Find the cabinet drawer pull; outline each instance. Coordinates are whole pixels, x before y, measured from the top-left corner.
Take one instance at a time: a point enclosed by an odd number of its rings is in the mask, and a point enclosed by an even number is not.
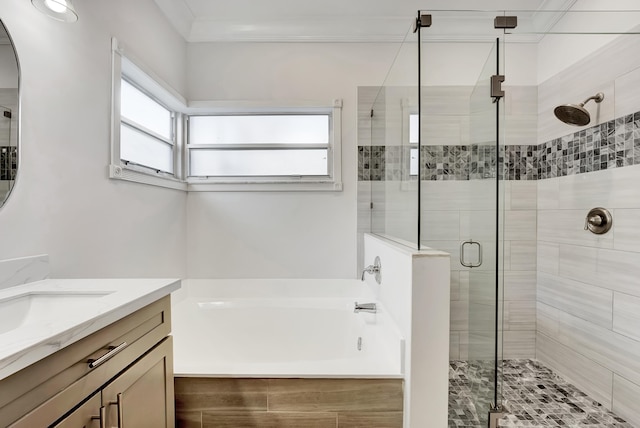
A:
[[[113,346],[108,347],[109,351],[97,359],[90,359],[87,361],[89,369],[92,369],[102,364],[110,359],[123,350],[127,346],[127,342],[124,342],[115,347]]]

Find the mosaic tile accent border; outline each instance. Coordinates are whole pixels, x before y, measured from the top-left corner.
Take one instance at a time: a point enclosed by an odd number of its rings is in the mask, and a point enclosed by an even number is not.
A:
[[[17,147],[13,146],[0,146],[0,180],[15,180],[17,169]]]
[[[537,180],[585,173],[640,164],[640,111],[537,145],[508,145],[501,149],[499,160],[502,169],[499,173],[500,177],[509,180]],[[421,170],[421,180],[452,180],[487,179],[496,177],[495,146],[475,145],[444,145],[422,146],[421,159],[423,163]],[[363,181],[404,180],[417,179],[417,175],[410,175],[411,157],[417,155],[417,149],[406,146],[358,146],[358,180]]]
[[[500,427],[514,428],[529,427],[580,427],[603,428],[607,427],[632,428],[631,424],[608,410],[536,360],[503,360],[502,370],[503,376],[503,398],[509,413],[500,420]],[[482,428],[486,427],[486,421],[482,424],[471,397],[471,391],[488,390],[493,382],[493,365],[476,365],[463,361],[450,361],[449,378],[449,428],[457,427]],[[488,409],[489,402],[479,404]]]

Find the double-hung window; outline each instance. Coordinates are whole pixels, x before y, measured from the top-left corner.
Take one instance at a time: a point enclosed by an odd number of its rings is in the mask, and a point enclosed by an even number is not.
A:
[[[290,187],[324,190],[338,190],[340,186],[340,114],[341,104],[338,100],[333,107],[322,108],[301,107],[285,109],[265,108],[252,111],[232,112],[226,111],[188,116],[188,182],[195,185],[195,190],[205,190],[209,188],[236,190],[269,189],[278,190]],[[198,189],[198,184],[208,184],[202,189]]]

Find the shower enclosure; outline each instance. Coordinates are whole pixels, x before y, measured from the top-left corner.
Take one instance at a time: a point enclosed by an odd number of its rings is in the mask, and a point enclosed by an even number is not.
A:
[[[494,426],[503,406],[501,366],[505,351],[512,357],[536,358],[535,328],[536,234],[535,187],[531,187],[533,204],[531,223],[520,229],[512,220],[529,215],[512,215],[510,208],[517,205],[509,191],[514,181],[534,183],[544,173],[538,146],[538,129],[548,116],[540,119],[537,104],[539,75],[528,80],[526,67],[517,65],[527,57],[539,55],[538,43],[544,37],[581,37],[590,42],[589,35],[611,35],[630,32],[638,13],[630,17],[628,11],[580,11],[566,10],[468,11],[420,11],[408,30],[382,85],[378,87],[360,88],[360,122],[369,124],[368,144],[359,143],[359,181],[367,183],[369,195],[367,231],[417,249],[434,248],[451,253],[451,286],[452,300],[451,339],[452,359],[466,360],[469,396],[477,412],[479,426]],[[505,314],[505,278],[526,275],[531,277],[534,285],[533,300],[522,304],[533,325],[513,327],[519,305],[507,306],[510,314]],[[504,344],[506,331],[511,342]]]

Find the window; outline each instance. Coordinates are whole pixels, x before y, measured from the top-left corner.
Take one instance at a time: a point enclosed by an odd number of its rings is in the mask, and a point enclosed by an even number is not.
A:
[[[333,107],[324,108],[312,107],[300,107],[285,109],[263,108],[252,111],[203,114],[188,116],[188,175],[190,184],[207,184],[220,189],[239,190],[240,183],[246,190],[255,189],[278,189],[277,184],[301,188],[324,190],[340,190],[340,119],[341,101],[336,101]]]
[[[123,78],[121,81],[120,102],[121,115],[120,122],[120,159],[127,164],[133,164],[166,173],[173,174],[174,170],[174,119],[172,112]]]
[[[419,167],[418,162],[419,123],[418,113],[413,113],[409,115],[409,140],[410,150],[409,173],[412,176],[417,176]]]
[[[299,103],[286,107],[253,103],[225,101],[201,101],[189,103],[150,71],[125,53],[125,49],[113,38],[112,43],[112,120],[109,177],[187,191],[311,191],[342,190],[341,175],[341,101],[336,99],[331,106],[320,107],[304,103]]]
[[[180,136],[182,112],[186,102],[151,72],[146,70],[131,58],[124,55],[124,48],[113,38],[112,51],[112,111],[111,156],[109,174],[111,178],[138,182],[177,189],[186,190],[187,186],[182,177],[182,142]]]

